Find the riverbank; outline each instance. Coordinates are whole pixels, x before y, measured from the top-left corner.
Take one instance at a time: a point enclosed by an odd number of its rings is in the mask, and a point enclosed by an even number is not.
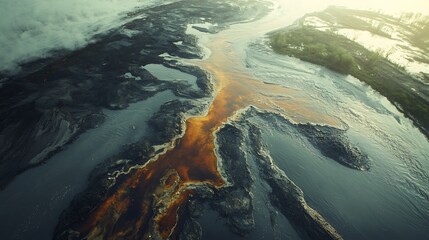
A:
[[[334,71],[344,74],[349,74],[366,83],[386,97],[401,111],[408,117],[412,119],[417,127],[429,138],[429,87],[419,81],[414,77],[403,67],[393,63],[384,56],[383,53],[370,51],[363,46],[337,33],[333,33],[330,27],[338,16],[341,9],[336,11],[337,15],[331,13],[330,8],[324,12],[314,14],[310,14],[297,21],[297,25],[291,27],[285,30],[281,30],[270,34],[270,46],[278,53],[296,57],[312,63],[324,66]],[[348,28],[355,29],[366,29],[368,24],[364,21],[351,21],[354,19],[346,19],[353,23],[353,25],[349,24]],[[323,16],[328,15],[332,18],[325,17],[323,22],[317,22],[317,26],[311,26],[309,22],[311,18],[313,25],[316,25],[314,16]],[[366,13],[375,19],[378,14],[365,11],[355,11],[361,14]],[[377,30],[376,28],[370,28],[371,32]],[[328,18],[332,21],[328,23]]]
[[[145,100],[159,92],[170,90],[177,96],[192,99],[211,97],[212,91],[211,86],[203,72],[196,68],[177,65],[177,58],[198,58],[202,56],[194,37],[186,33],[188,23],[201,23],[207,21],[215,22],[222,28],[232,22],[241,21],[241,16],[232,14],[229,9],[239,9],[235,4],[227,2],[216,5],[217,10],[215,14],[210,7],[202,8],[194,1],[181,1],[170,4],[141,10],[133,12],[137,19],[108,33],[99,40],[80,50],[27,64],[22,72],[18,75],[10,77],[2,83],[0,90],[0,114],[5,117],[0,121],[0,165],[0,187],[7,185],[17,174],[46,161],[76,139],[87,130],[99,126],[104,120],[102,108],[117,110],[127,108],[129,104]],[[182,81],[172,81],[168,79],[158,79],[143,67],[148,64],[160,64],[192,74],[198,79],[197,84],[201,89],[191,89]],[[166,56],[175,56],[176,60],[163,58]],[[190,6],[186,10],[182,6]],[[194,16],[189,18],[183,16]]]
[[[237,186],[226,176],[235,175],[222,159],[222,152],[226,150],[224,141],[220,147],[217,132],[224,128],[224,123],[237,117],[237,113],[253,105],[281,114],[290,115],[295,110],[293,119],[300,121],[304,119],[308,121],[338,124],[335,119],[328,117],[321,117],[306,109],[300,110],[297,106],[304,106],[301,96],[289,89],[279,86],[266,84],[255,79],[244,71],[245,66],[240,55],[233,51],[236,43],[247,42],[251,36],[261,36],[247,28],[258,26],[263,33],[271,16],[252,22],[259,17],[253,13],[241,17],[247,17],[243,24],[237,24],[230,28],[212,35],[206,43],[212,54],[205,59],[190,61],[194,64],[208,71],[214,78],[215,97],[206,115],[191,117],[185,121],[183,135],[176,139],[165,149],[159,152],[142,165],[131,166],[113,175],[114,181],[104,188],[98,202],[89,201],[84,197],[78,198],[65,213],[56,230],[56,238],[63,239],[70,237],[86,237],[90,239],[100,237],[109,237],[116,238],[124,236],[131,238],[145,237],[166,238],[176,238],[193,234],[199,235],[199,225],[188,217],[195,214],[187,212],[187,208],[195,199],[202,199],[207,202],[225,202],[216,208],[222,212],[228,221],[235,222],[232,227],[238,234],[247,235],[253,228],[251,215],[253,210],[247,208],[252,201],[242,188],[252,183],[248,182]],[[297,224],[307,229],[311,229],[311,225],[318,226],[316,230],[309,234],[316,238],[320,236],[329,236],[333,239],[341,238],[330,224],[307,205],[301,195],[291,193],[297,190],[286,177],[274,183],[278,185],[285,182],[292,186],[281,190],[283,199],[294,199],[294,207],[304,214],[296,217]],[[296,99],[287,104],[280,97],[296,96]],[[236,208],[236,201],[244,201],[245,206]],[[76,215],[74,209],[87,209]],[[245,166],[244,158],[237,165]],[[229,191],[233,192],[235,198],[230,198]],[[242,219],[242,211],[249,213]],[[104,173],[101,178],[108,176],[113,174]],[[270,176],[278,173],[269,171]],[[90,187],[89,192],[97,192]],[[129,222],[139,224],[130,226]],[[117,230],[111,232],[112,226]],[[129,214],[136,211],[140,214]],[[203,34],[208,33],[203,28]],[[232,148],[239,148],[238,144]],[[138,201],[129,201],[134,198]]]
[[[37,61],[25,66],[25,71],[2,82],[1,91],[1,114],[6,117],[1,121],[1,173],[0,179],[3,187],[0,201],[2,205],[1,217],[10,221],[0,227],[1,239],[47,239],[51,238],[59,215],[78,192],[83,191],[86,187],[93,190],[94,205],[103,199],[101,188],[110,186],[93,187],[93,178],[107,183],[111,176],[99,174],[98,170],[91,171],[97,164],[105,162],[111,171],[129,170],[130,166],[142,165],[147,158],[166,150],[177,137],[182,135],[184,121],[190,116],[201,115],[205,113],[213,96],[213,88],[210,76],[198,67],[181,64],[182,59],[203,57],[195,37],[187,34],[188,24],[214,22],[222,29],[247,17],[246,12],[241,15],[235,13],[250,10],[241,8],[236,2],[208,3],[201,4],[200,1],[189,0],[133,12],[135,20],[105,34],[95,42],[75,52],[60,54],[41,62]],[[22,191],[29,183],[35,185],[30,187],[34,191]],[[155,153],[146,153],[145,148],[155,147]],[[92,115],[103,116],[87,124]],[[72,136],[60,131],[65,129],[73,132]],[[262,13],[252,10],[251,17]],[[20,208],[18,202],[27,207]],[[84,215],[79,211],[79,219]],[[133,161],[119,161],[125,159]],[[91,184],[87,182],[89,176]]]
[[[243,239],[255,240],[264,239],[379,239],[384,237],[424,239],[427,234],[428,204],[428,143],[418,129],[382,96],[353,77],[335,73],[320,66],[274,53],[266,44],[265,32],[284,26],[286,13],[287,4],[270,6],[251,0],[218,2],[186,0],[165,8],[159,8],[150,15],[128,24],[120,31],[123,36],[105,44],[84,56],[93,56],[111,48],[119,52],[131,48],[118,58],[113,57],[101,74],[119,61],[122,69],[109,72],[119,74],[117,87],[128,82],[141,82],[143,91],[157,92],[170,85],[165,91],[130,106],[121,98],[112,105],[103,124],[84,135],[41,167],[35,168],[17,177],[7,192],[0,192],[1,218],[9,220],[0,226],[0,235],[17,239],[49,239],[52,235],[52,225],[62,209],[76,196],[60,216],[53,239]],[[128,43],[137,44],[145,39],[151,39],[139,52]],[[58,192],[52,186],[65,184],[66,193]],[[119,88],[122,96],[126,96],[130,88]],[[37,181],[41,176],[53,185]],[[24,223],[22,228],[17,227],[17,219]],[[108,121],[111,115],[117,116],[116,121]],[[54,203],[60,203],[60,207],[50,208]],[[40,196],[33,202],[32,195]],[[21,190],[31,188],[34,192]],[[273,10],[264,17],[268,9]]]

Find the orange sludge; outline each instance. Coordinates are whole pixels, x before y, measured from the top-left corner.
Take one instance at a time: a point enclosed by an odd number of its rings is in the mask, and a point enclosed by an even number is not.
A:
[[[224,181],[219,172],[215,151],[214,132],[239,110],[251,105],[288,116],[294,115],[299,115],[299,120],[320,121],[320,114],[315,113],[304,99],[296,91],[276,85],[263,83],[254,79],[251,75],[247,74],[246,69],[239,57],[234,55],[234,51],[226,51],[233,48],[224,39],[236,39],[238,34],[230,31],[225,31],[216,35],[209,45],[209,49],[216,49],[209,58],[204,61],[193,61],[194,64],[210,72],[216,80],[215,87],[216,94],[206,116],[189,118],[186,122],[186,132],[173,148],[141,168],[131,170],[129,174],[120,177],[117,184],[111,189],[107,198],[94,210],[86,221],[74,227],[87,239],[117,239],[121,238],[136,239],[145,239],[156,236],[147,236],[154,228],[159,233],[159,237],[166,239],[170,236],[175,236],[176,225],[180,217],[181,207],[186,203],[193,191],[187,186],[200,183],[210,184],[215,187],[223,187]],[[322,121],[329,123],[337,121],[328,117]]]

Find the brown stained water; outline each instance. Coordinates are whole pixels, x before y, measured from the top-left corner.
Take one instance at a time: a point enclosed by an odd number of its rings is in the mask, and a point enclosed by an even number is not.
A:
[[[219,171],[215,149],[215,132],[241,109],[252,106],[265,110],[279,113],[297,122],[313,122],[332,125],[339,125],[338,120],[317,111],[311,107],[304,93],[277,85],[263,83],[247,73],[242,57],[237,49],[245,46],[247,40],[262,36],[267,31],[281,27],[285,24],[278,13],[274,11],[268,16],[258,21],[234,25],[229,29],[212,36],[205,44],[212,52],[206,60],[195,60],[191,62],[207,71],[213,76],[215,89],[215,96],[206,116],[190,117],[186,122],[186,130],[182,138],[176,141],[175,145],[165,153],[142,167],[131,171],[117,179],[117,184],[111,189],[108,197],[96,208],[85,222],[75,227],[80,233],[88,239],[146,239],[160,236],[149,236],[146,232],[159,232],[161,238],[174,237],[176,227],[182,206],[186,203],[193,191],[191,186],[201,184],[209,184],[218,188],[224,186],[225,182]]]

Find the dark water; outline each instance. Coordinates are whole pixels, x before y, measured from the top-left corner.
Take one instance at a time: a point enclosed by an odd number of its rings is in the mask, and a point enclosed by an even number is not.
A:
[[[248,48],[246,62],[257,79],[279,84],[305,92],[316,107],[327,114],[341,119],[348,128],[349,139],[370,156],[372,167],[368,173],[349,169],[325,157],[295,130],[286,126],[280,131],[273,128],[268,123],[256,118],[251,120],[264,129],[264,139],[277,165],[304,191],[307,201],[336,227],[346,239],[427,239],[429,232],[429,142],[392,104],[356,79],[335,74],[320,67],[291,58],[275,55],[263,47]],[[137,103],[122,111],[106,111],[108,119],[103,125],[80,136],[78,140],[53,157],[48,163],[19,175],[8,187],[0,192],[0,217],[3,221],[0,227],[0,239],[49,239],[60,213],[69,203],[74,195],[85,187],[87,177],[96,164],[119,151],[122,144],[133,142],[148,133],[146,122],[162,103],[175,98],[170,92],[164,92],[142,103]],[[255,239],[268,239],[299,238],[281,214],[278,221],[285,226],[286,234],[271,232],[267,219],[267,211],[264,207],[265,196],[255,195],[257,229],[254,233]],[[203,232],[205,239],[233,238],[238,236],[226,231],[225,222],[217,217],[216,213],[208,210],[201,220],[203,225],[212,226]],[[264,187],[257,180],[255,188]]]
[[[271,124],[258,119],[251,120],[264,129],[263,137],[276,164],[302,189],[309,204],[323,215],[347,239],[427,239],[429,232],[429,142],[391,103],[368,87],[352,77],[336,74],[317,66],[291,58],[272,54],[267,48],[256,46],[248,50],[248,60],[252,70],[261,80],[278,83],[305,92],[312,100],[313,107],[324,110],[327,114],[340,119],[348,130],[349,140],[370,157],[371,169],[367,172],[353,170],[343,166],[332,160],[325,157],[291,126],[283,125],[281,130],[274,129]]]
[[[0,239],[4,240],[13,239],[38,239],[43,240],[50,239],[60,214],[68,205],[74,196],[85,188],[89,174],[96,165],[111,156],[119,152],[124,144],[135,142],[144,136],[151,134],[147,124],[148,119],[157,111],[163,103],[177,98],[169,91],[159,93],[143,102],[132,104],[126,109],[118,111],[105,110],[106,121],[97,128],[90,130],[83,134],[72,144],[65,146],[64,150],[52,157],[47,163],[35,168],[31,169],[16,177],[4,190],[0,191],[0,218],[3,222],[0,226]]]
[[[198,220],[202,227],[203,231],[202,239],[206,240],[225,239],[253,239],[251,240],[266,239],[278,240],[285,239],[293,239],[297,240],[302,239],[288,219],[275,208],[272,205],[270,195],[272,189],[260,175],[260,168],[256,163],[258,160],[251,154],[246,154],[248,166],[252,176],[252,186],[250,190],[252,193],[253,215],[255,223],[254,229],[246,236],[241,236],[230,231],[227,221],[223,218],[214,210],[207,205],[203,214]],[[243,147],[245,152],[250,153],[248,142],[246,142]]]

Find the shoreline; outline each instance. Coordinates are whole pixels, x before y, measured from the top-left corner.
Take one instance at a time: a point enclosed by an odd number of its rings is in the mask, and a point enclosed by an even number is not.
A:
[[[195,186],[208,186],[214,191],[223,191],[227,186],[221,173],[226,169],[219,170],[219,151],[216,141],[215,133],[225,126],[230,118],[235,118],[238,111],[250,106],[254,106],[278,113],[294,111],[294,116],[298,113],[299,117],[292,117],[297,122],[305,121],[320,122],[324,124],[336,124],[337,119],[323,119],[307,109],[302,108],[303,102],[293,90],[275,85],[268,85],[255,79],[240,69],[245,69],[240,57],[229,50],[232,46],[237,47],[237,42],[247,41],[260,34],[248,30],[260,25],[260,32],[267,32],[266,22],[271,22],[278,12],[273,10],[268,16],[257,21],[235,24],[228,29],[211,36],[211,40],[207,44],[207,48],[213,53],[204,60],[191,61],[197,66],[209,73],[216,79],[214,91],[214,97],[206,116],[191,117],[187,119],[184,134],[169,150],[150,161],[141,168],[133,169],[121,178],[109,192],[107,196],[91,213],[82,223],[78,223],[69,234],[76,231],[90,239],[98,237],[113,236],[117,235],[108,231],[112,223],[118,229],[134,236],[165,238],[177,235],[176,229],[181,216],[176,215],[195,194],[199,194],[200,190]],[[144,207],[138,218],[131,221],[136,221],[147,229],[145,233],[137,233],[135,229],[130,229],[126,222],[121,222],[117,213],[125,214],[135,208],[134,203],[129,201],[129,195],[151,205]],[[287,96],[291,94],[297,97],[289,103],[284,103],[284,99],[277,99],[278,95]],[[326,226],[332,227],[318,214],[318,219]],[[236,28],[242,28],[246,31],[235,32]],[[281,19],[277,18],[277,24],[282,24]],[[214,51],[214,49],[224,49],[224,51]],[[284,194],[291,189],[283,189]],[[248,35],[239,35],[247,32]],[[170,179],[168,182],[161,179]]]
[[[285,26],[281,8],[275,6],[268,16],[252,22],[255,9],[243,10],[243,15],[237,14],[232,7],[237,2],[220,6],[231,12],[221,12],[227,16],[232,15],[230,22],[221,17],[205,18],[205,9],[211,10],[209,2],[199,5],[199,1],[189,0],[182,5],[176,4],[164,10],[160,8],[149,20],[151,25],[142,20],[127,24],[128,30],[141,29],[140,35],[109,38],[94,51],[96,55],[105,48],[123,51],[128,44],[141,41],[141,35],[152,39],[148,42],[132,49],[118,59],[112,59],[113,63],[121,62],[121,67],[111,72],[112,65],[84,76],[96,76],[99,72],[120,76],[109,80],[123,83],[138,82],[120,90],[128,93],[138,86],[148,93],[171,90],[175,99],[165,103],[146,120],[153,135],[141,138],[124,146],[119,153],[108,158],[94,169],[90,175],[87,189],[77,195],[62,215],[55,230],[54,239],[109,238],[120,239],[201,237],[201,226],[199,220],[205,208],[218,213],[232,233],[250,237],[260,219],[254,216],[260,206],[257,201],[264,200],[271,212],[267,215],[271,221],[264,222],[275,227],[275,221],[282,216],[291,221],[294,229],[304,236],[311,235],[316,239],[323,238],[341,239],[340,234],[327,221],[316,210],[325,210],[312,205],[311,196],[308,206],[303,196],[302,186],[293,182],[274,160],[262,139],[264,125],[281,123],[298,136],[309,141],[307,147],[315,150],[315,155],[341,167],[351,171],[368,170],[369,166],[364,152],[360,152],[348,135],[349,126],[340,117],[316,107],[317,98],[306,93],[305,89],[291,87],[281,82],[263,82],[251,67],[246,56],[249,44],[261,39],[270,28],[279,29]],[[158,79],[149,72],[143,70],[142,61],[181,71],[196,76],[198,92],[190,90],[192,86],[178,79]],[[113,108],[127,108],[130,100],[121,98],[122,94],[107,103]],[[202,43],[197,36],[190,36],[189,28],[208,37]],[[283,82],[295,80],[278,70]],[[200,44],[206,44],[211,53],[207,58]],[[258,125],[247,118],[260,118],[263,125]],[[167,31],[162,36],[152,35],[161,29]],[[184,16],[199,14],[189,21]],[[260,192],[255,187],[255,180],[262,187]],[[213,23],[212,27],[204,28],[208,23]],[[238,21],[239,17],[251,19]],[[215,21],[224,22],[219,27]],[[267,196],[255,197],[256,193]],[[273,195],[269,188],[276,189]],[[356,158],[358,162],[347,162]],[[303,63],[304,68],[312,68]],[[152,40],[157,44],[150,46]],[[105,64],[103,60],[96,64]]]

